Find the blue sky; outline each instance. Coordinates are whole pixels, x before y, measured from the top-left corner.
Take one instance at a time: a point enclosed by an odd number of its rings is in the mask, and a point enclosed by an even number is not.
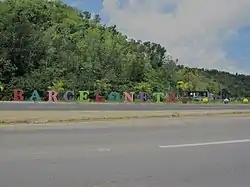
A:
[[[224,49],[227,53],[228,58],[239,61],[240,64],[243,68],[250,69],[250,27],[244,27],[240,29],[239,28],[237,35],[230,40],[224,43]]]
[[[102,0],[64,0],[64,2],[65,2],[76,7],[81,9],[90,11],[91,12],[100,12],[102,8]]]
[[[92,12],[100,13],[103,9],[108,8],[109,12],[105,15],[101,14],[103,23],[107,23],[116,24],[119,29],[126,34],[140,40],[149,40],[163,44],[175,58],[180,56],[180,59],[186,59],[180,62],[191,67],[195,66],[207,68],[216,68],[232,72],[241,72],[250,74],[250,25],[244,24],[237,27],[232,27],[234,34],[226,40],[222,40],[220,45],[216,44],[221,42],[208,42],[199,38],[194,35],[195,31],[199,37],[199,31],[202,35],[202,30],[187,30],[186,34],[180,26],[175,26],[173,21],[169,20],[174,28],[171,31],[167,25],[165,29],[162,24],[170,25],[167,23],[156,24],[157,20],[161,20],[161,16],[160,12],[153,12],[159,14],[159,18],[152,20],[156,29],[158,25],[159,29],[154,30],[149,34],[144,36],[142,31],[149,28],[145,20],[140,20],[138,15],[138,20],[135,25],[129,25],[128,20],[132,10],[139,12],[144,8],[146,16],[149,7],[152,6],[157,7],[157,0],[146,0],[142,1],[138,0],[134,0],[134,2],[140,2],[140,4],[134,4],[129,7],[128,4],[128,0],[120,0],[120,4],[118,5],[116,11],[110,9],[110,7],[103,7],[103,1],[110,5],[115,3],[115,0],[65,0],[63,1],[82,10],[86,10]],[[216,29],[220,30],[219,24],[230,25],[230,18],[221,20],[217,24],[216,19],[213,18],[215,23],[213,33],[203,34],[202,38],[211,37],[220,40],[220,37],[216,35]],[[249,5],[248,10],[250,10],[250,3],[245,3],[238,7],[237,12],[226,12],[227,14],[235,17],[239,16],[239,20],[235,19],[235,21],[241,21],[242,17],[241,12],[247,14],[247,10],[243,8]],[[202,7],[202,2],[197,9],[202,9],[203,7],[205,13],[211,4],[211,11],[217,6],[219,1],[213,0],[199,0],[206,4]],[[166,3],[171,0],[159,0],[159,6],[161,10],[165,10],[166,13],[172,13],[176,8],[177,4],[172,3],[167,6],[163,6],[162,2]],[[189,55],[192,54],[196,54],[197,49],[206,52],[202,55]],[[187,18],[177,19],[176,23],[182,21],[187,23],[189,14]],[[197,46],[192,46],[190,42],[191,38],[194,41],[198,42]],[[183,38],[183,43],[177,39],[186,35],[186,38]],[[134,12],[132,19],[136,19],[136,12]],[[211,58],[219,59],[217,61],[211,62]],[[195,0],[189,0],[190,3],[194,3],[197,4]],[[205,18],[212,20],[211,15],[209,15]],[[167,33],[169,37],[164,37],[164,33]],[[209,2],[215,2],[214,6],[212,3],[205,5]],[[220,0],[221,4],[227,0]],[[192,21],[198,16],[195,14]],[[208,27],[212,25],[208,26],[204,24],[203,27]],[[117,10],[122,10],[121,14]],[[124,8],[124,4],[126,5],[126,9]],[[217,15],[219,19],[221,15]],[[173,16],[171,20],[175,20]],[[227,29],[231,29],[228,25]],[[145,19],[150,20],[150,17]],[[197,24],[199,24],[198,19],[197,19]],[[190,37],[187,33],[190,32]],[[127,14],[126,18],[123,16]],[[180,33],[175,32],[179,30]],[[160,36],[163,34],[162,39]]]

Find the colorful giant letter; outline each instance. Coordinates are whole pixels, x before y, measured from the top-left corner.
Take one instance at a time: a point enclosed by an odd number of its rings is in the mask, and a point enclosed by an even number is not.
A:
[[[74,99],[74,91],[66,91],[64,95],[63,94],[63,99],[66,101],[73,101]]]
[[[161,101],[161,97],[164,96],[164,93],[160,92],[156,92],[158,93],[153,93],[153,98],[154,96],[156,98],[156,102],[159,103]]]
[[[121,98],[121,94],[117,92],[111,92],[110,94],[109,92],[108,99],[110,102],[120,102]]]
[[[177,102],[177,100],[174,93],[172,92],[170,92],[169,97],[166,97],[166,103],[172,103],[170,102],[175,103]]]
[[[89,101],[89,91],[79,91],[79,99],[78,97],[79,101],[85,101],[83,100]]]
[[[24,91],[21,89],[14,89],[14,101],[23,101],[24,99],[24,95],[23,97]]]
[[[99,92],[96,92],[95,94],[96,102],[104,102],[104,98],[101,96]]]
[[[140,92],[139,95],[139,99],[140,97],[141,102],[145,102],[149,99],[149,95],[148,94],[144,92]]]
[[[49,96],[48,101],[49,102],[58,102],[57,95],[58,97],[58,92],[54,91],[48,91]]]
[[[127,101],[132,102],[134,101],[134,92],[130,92],[130,94],[127,92],[123,92],[124,96],[124,102],[129,102]]]
[[[41,101],[41,98],[37,90],[34,90],[30,98],[31,101]]]

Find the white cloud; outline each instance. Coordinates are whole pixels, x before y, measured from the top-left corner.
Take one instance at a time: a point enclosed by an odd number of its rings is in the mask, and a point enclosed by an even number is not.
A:
[[[148,40],[162,44],[172,54],[174,58],[180,57],[181,63],[194,67],[215,68],[232,72],[245,72],[239,68],[239,63],[226,58],[227,54],[223,51],[222,46],[223,41],[235,35],[235,31],[239,28],[250,25],[250,0],[120,0],[103,0],[103,8],[102,12],[110,18],[109,23],[117,25],[118,29],[133,38],[143,40]],[[170,7],[171,9],[170,13],[163,12]],[[122,8],[118,4],[123,2]],[[172,8],[176,8],[173,12]]]

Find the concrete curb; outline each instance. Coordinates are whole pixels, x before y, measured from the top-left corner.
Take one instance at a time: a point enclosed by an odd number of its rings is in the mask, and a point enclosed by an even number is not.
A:
[[[172,114],[151,115],[137,116],[139,115],[129,116],[112,116],[106,117],[108,116],[100,117],[85,117],[78,119],[70,118],[72,119],[54,120],[31,120],[33,119],[27,120],[10,120],[12,121],[5,120],[0,120],[0,125],[17,124],[38,124],[55,123],[59,123],[78,122],[99,121],[113,120],[132,119],[136,119],[155,118],[169,118],[188,117],[198,117],[213,116],[217,116],[236,115],[245,115],[249,116],[250,115],[250,111],[230,111],[226,112],[212,112],[196,113],[198,114],[192,113],[188,114],[176,112],[170,113]]]

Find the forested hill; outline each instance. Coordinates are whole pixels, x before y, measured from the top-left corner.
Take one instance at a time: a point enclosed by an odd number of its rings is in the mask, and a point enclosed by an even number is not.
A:
[[[174,57],[166,56],[166,50],[163,46],[148,41],[144,42],[129,39],[118,31],[115,26],[106,26],[101,24],[99,15],[92,15],[88,12],[81,12],[59,1],[31,0],[6,0],[0,2],[0,42],[1,46],[0,57],[0,80],[4,90],[0,92],[2,99],[10,99],[13,88],[22,88],[27,92],[35,90],[47,90],[52,84],[60,81],[64,83],[64,89],[84,90],[108,92],[111,90],[120,92],[127,91],[148,91],[146,92],[175,90],[178,88],[184,90],[208,90],[218,95],[221,88],[227,88],[232,97],[241,97],[250,96],[250,76],[240,75],[233,75],[228,73],[215,70],[205,70],[189,68],[178,65],[185,62],[177,62]],[[184,83],[178,86],[176,82]]]

